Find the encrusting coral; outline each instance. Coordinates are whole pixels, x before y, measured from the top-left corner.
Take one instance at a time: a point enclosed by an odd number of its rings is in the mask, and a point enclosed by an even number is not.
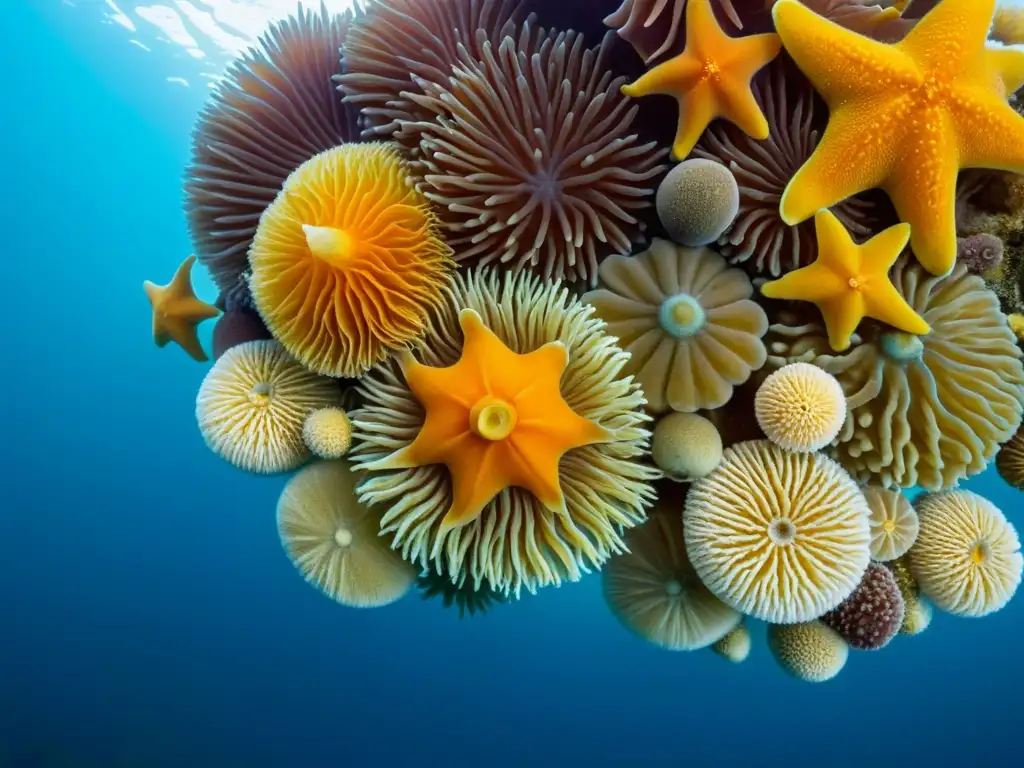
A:
[[[932,605],[920,594],[920,590],[910,570],[906,556],[883,563],[892,572],[905,605],[903,622],[899,630],[902,635],[917,635],[924,631],[930,624],[934,613]]]
[[[421,404],[413,382],[408,382],[395,362],[384,363],[361,380],[358,387],[365,406],[350,413],[358,442],[350,455],[363,475],[359,498],[386,508],[381,530],[392,534],[406,558],[426,569],[433,563],[447,570],[458,584],[467,578],[504,594],[577,579],[591,568],[597,568],[623,546],[620,530],[640,523],[655,493],[650,483],[660,473],[641,462],[650,437],[641,389],[624,371],[628,358],[589,309],[565,289],[526,272],[501,274],[487,270],[458,273],[441,307],[431,314],[424,343],[413,354],[417,363],[405,362],[406,371],[449,366],[461,359],[466,344],[458,321],[464,310],[472,310],[515,366],[497,371],[488,366],[488,381],[495,386],[516,388],[535,371],[523,369],[517,361],[549,345],[539,356],[546,365],[563,364],[558,390],[547,389],[544,403],[562,401],[563,421],[531,420],[520,425],[525,433],[540,436],[565,425],[572,430],[556,435],[562,449],[577,441],[602,441],[568,450],[557,464],[558,473],[535,485],[544,502],[522,487],[496,488],[490,473],[509,470],[489,463],[480,481],[498,494],[474,511],[481,496],[473,489],[453,489],[448,468],[442,464],[387,470],[393,456],[411,446],[425,428],[431,402]],[[496,437],[513,424],[511,407],[485,403],[474,416],[482,430]],[[452,385],[452,395],[483,384],[477,377]],[[455,503],[455,493],[461,494],[453,518],[465,518],[458,527],[442,523]],[[478,444],[488,439],[474,435],[463,439]],[[462,405],[471,409],[477,404],[466,400]],[[554,377],[554,367],[543,369]]]
[[[723,258],[709,249],[688,249],[656,238],[648,250],[634,257],[611,257],[599,268],[603,287],[582,297],[608,325],[608,330],[631,356],[626,371],[635,374],[643,388],[649,409],[658,414],[670,409],[685,412],[716,408],[728,403],[734,389],[765,363],[766,353],[761,339],[768,327],[765,311],[751,299],[753,288],[749,278],[739,269],[730,269]]]
[[[598,263],[610,254],[629,252],[646,227],[639,217],[651,204],[650,198],[662,173],[664,152],[653,142],[641,143],[631,127],[638,108],[618,90],[624,79],[612,77],[607,64],[613,35],[609,32],[597,47],[587,49],[580,34],[541,29],[532,19],[498,43],[482,42],[478,60],[464,54],[448,77],[435,81],[417,80],[421,93],[407,95],[422,117],[401,123],[400,142],[418,145],[420,151],[411,167],[419,191],[434,203],[457,261],[468,264],[499,265],[511,270],[530,268],[548,278],[596,284]]]
[[[863,323],[849,351],[838,356],[831,352],[822,327],[795,316],[772,325],[768,337],[770,366],[775,367],[799,360],[816,364],[836,377],[846,394],[849,413],[831,454],[857,479],[885,487],[918,485],[929,490],[941,490],[970,475],[983,471],[998,449],[1017,430],[1024,408],[1024,372],[1020,351],[992,292],[987,289],[982,279],[958,265],[947,278],[930,277],[921,266],[903,256],[889,275],[895,288],[932,329],[926,336],[909,335],[879,324]]]
[[[188,256],[179,267],[169,284],[162,286],[144,280],[143,287],[152,308],[152,332],[154,343],[161,348],[173,340],[195,360],[201,362],[209,360],[197,336],[197,328],[200,323],[220,314],[216,307],[207,304],[196,297],[191,284],[191,271],[196,256]]]
[[[203,110],[193,132],[192,157],[186,173],[185,204],[189,227],[200,263],[207,267],[219,288],[245,301],[249,291],[244,277],[248,270],[248,252],[261,215],[277,196],[288,176],[306,160],[336,145],[358,138],[357,111],[340,103],[330,78],[340,72],[338,49],[345,44],[352,14],[330,14],[323,5],[319,13],[300,7],[296,15],[272,26],[256,47],[249,50],[226,71]]]
[[[682,54],[652,68],[633,83],[623,87],[623,92],[633,97],[657,94],[673,96],[679,103],[679,118],[671,155],[677,160],[687,156],[711,121],[717,118],[727,118],[752,137],[763,139],[768,136],[769,126],[751,90],[750,82],[755,73],[771,61],[781,51],[781,42],[776,34],[763,34],[734,38],[724,33],[714,16],[709,0],[690,0],[686,6],[686,47]]]
[[[879,186],[888,193],[902,221],[911,224],[910,244],[917,259],[932,274],[943,276],[952,269],[957,251],[954,219],[957,172],[961,167],[988,168],[1024,172],[1024,119],[1007,104],[1007,98],[1024,80],[1024,52],[984,47],[996,0],[944,0],[922,18],[901,42],[885,45],[831,23],[795,0],[778,0],[772,14],[785,48],[822,95],[830,110],[828,128],[813,155],[791,180],[781,202],[782,219],[793,225],[854,194]]]
[[[420,337],[429,310],[439,304],[454,267],[449,246],[442,239],[435,214],[426,199],[407,184],[407,169],[395,147],[386,143],[344,144],[314,157],[298,168],[289,178],[281,194],[262,216],[250,253],[252,296],[271,333],[303,364],[316,372],[332,376],[354,377]]]

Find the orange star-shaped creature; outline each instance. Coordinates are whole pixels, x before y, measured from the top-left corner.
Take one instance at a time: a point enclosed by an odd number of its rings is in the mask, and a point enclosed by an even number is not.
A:
[[[565,513],[565,501],[559,479],[559,460],[565,452],[581,446],[615,440],[613,432],[575,413],[561,396],[560,379],[568,359],[564,344],[551,342],[528,354],[516,354],[488,329],[476,312],[465,308],[458,316],[465,340],[460,360],[450,367],[436,368],[417,363],[408,353],[399,359],[407,384],[426,412],[425,422],[413,443],[385,458],[365,465],[369,469],[400,469],[435,464],[446,464],[452,477],[453,502],[442,522],[442,528],[453,528],[472,522],[498,493],[512,485],[526,489],[552,512]]]
[[[144,280],[143,288],[152,306],[153,318],[153,338],[156,345],[161,348],[171,341],[177,342],[195,361],[203,362],[208,359],[198,339],[197,327],[202,321],[215,317],[220,314],[216,308],[202,301],[195,296],[191,283],[191,270],[196,257],[190,255],[181,264],[169,284],[162,286]]]
[[[719,26],[708,0],[690,0],[686,6],[686,45],[681,54],[653,68],[633,83],[622,88],[623,93],[631,97],[659,94],[673,96],[679,103],[679,120],[672,150],[673,157],[678,160],[687,156],[711,121],[720,117],[731,121],[753,138],[763,141],[769,134],[768,123],[752,92],[750,81],[754,74],[776,57],[782,46],[777,34],[762,34],[736,38],[728,36]]]

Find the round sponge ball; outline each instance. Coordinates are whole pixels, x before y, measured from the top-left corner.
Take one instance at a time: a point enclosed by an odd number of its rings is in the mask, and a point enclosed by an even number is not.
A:
[[[770,650],[780,667],[790,675],[807,682],[824,682],[836,676],[846,664],[849,651],[848,645],[838,633],[818,620],[806,623],[786,625],[768,625],[768,642]]]
[[[841,386],[833,375],[809,363],[798,362],[784,366],[769,376],[760,386],[755,396],[755,415],[762,430],[769,439],[784,449],[796,452],[811,452],[819,450],[834,440],[846,419],[846,400]]]
[[[678,164],[666,176],[656,192],[656,207],[661,222],[670,238],[681,245],[692,247],[705,246],[717,240],[733,221],[737,214],[739,203],[739,189],[733,174],[725,165],[706,159],[691,159]]]
[[[707,475],[720,463],[723,453],[723,444],[719,433],[713,422],[697,414],[673,412],[660,419],[653,430],[652,445],[652,456],[655,463],[671,480],[690,481]]]
[[[317,410],[309,414],[304,423],[302,432],[303,440],[312,453],[321,458],[331,460],[340,458],[346,454],[352,443],[352,425],[346,412],[342,408],[331,407]]]

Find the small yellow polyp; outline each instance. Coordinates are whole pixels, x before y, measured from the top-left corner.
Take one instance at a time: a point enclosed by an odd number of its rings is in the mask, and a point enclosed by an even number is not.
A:
[[[351,261],[355,251],[353,239],[344,231],[339,228],[309,225],[303,224],[302,228],[306,238],[307,245],[314,256],[334,267],[342,267]]]
[[[470,425],[473,432],[479,436],[492,441],[502,440],[509,436],[515,427],[517,419],[517,413],[514,407],[506,401],[490,396],[479,399],[470,412]]]

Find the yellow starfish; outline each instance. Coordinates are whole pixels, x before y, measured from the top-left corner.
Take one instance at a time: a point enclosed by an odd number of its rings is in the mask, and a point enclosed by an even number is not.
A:
[[[779,206],[782,219],[792,226],[853,195],[880,186],[891,198],[901,219],[912,226],[911,245],[922,266],[935,275],[947,275],[956,259],[956,239],[954,214],[956,177],[960,168],[983,168],[1024,172],[1024,120],[1007,104],[1007,90],[1024,75],[1024,54],[1014,51],[986,51],[985,43],[996,0],[943,0],[925,16],[899,44],[880,43],[825,20],[795,0],[779,0],[773,11],[776,27],[788,52],[828,103],[830,114],[826,131],[814,153],[788,184]]]
[[[465,308],[458,316],[465,340],[460,360],[448,368],[436,368],[417,363],[408,353],[398,358],[408,385],[425,410],[426,419],[414,442],[387,457],[364,466],[369,469],[399,469],[444,463],[451,473],[453,502],[441,524],[443,529],[459,527],[476,519],[488,502],[504,489],[515,485],[530,491],[549,511],[565,513],[565,502],[559,479],[559,460],[564,453],[579,446],[614,440],[614,433],[576,414],[560,395],[560,380],[567,361],[566,347],[560,342],[551,342],[528,354],[516,354],[488,329],[476,312]]]
[[[814,217],[819,252],[815,262],[764,285],[761,290],[766,298],[808,301],[818,305],[825,321],[831,347],[838,352],[850,347],[850,338],[864,317],[874,318],[905,332],[920,335],[930,333],[930,327],[901,296],[889,279],[888,272],[906,245],[910,236],[910,226],[901,223],[885,230],[861,245],[857,245],[835,215],[824,210]]]
[[[778,55],[782,43],[776,34],[764,34],[735,38],[728,36],[718,24],[708,0],[690,0],[686,6],[686,45],[681,54],[653,68],[633,83],[622,87],[622,92],[631,97],[659,94],[673,96],[679,103],[679,118],[672,153],[675,159],[680,160],[688,155],[710,122],[721,117],[731,121],[753,138],[761,140],[768,138],[769,126],[751,90],[750,81],[754,74]]]
[[[153,339],[157,346],[162,348],[170,341],[176,342],[195,360],[203,362],[208,359],[198,339],[196,328],[201,322],[221,314],[216,308],[202,301],[195,296],[191,283],[191,270],[196,258],[190,254],[180,265],[170,283],[162,287],[149,281],[144,281],[143,288],[152,306],[153,314]]]

